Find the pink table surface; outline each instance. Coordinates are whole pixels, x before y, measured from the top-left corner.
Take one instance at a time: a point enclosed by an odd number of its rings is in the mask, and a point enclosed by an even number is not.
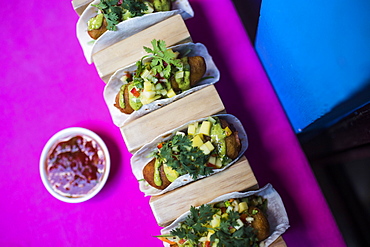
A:
[[[162,242],[153,237],[160,232],[148,203],[149,199],[139,191],[137,182],[131,172],[129,160],[132,155],[128,153],[118,128],[112,122],[102,95],[104,84],[97,75],[95,67],[86,63],[75,35],[75,27],[78,17],[69,1],[21,1],[5,3],[0,10],[3,20],[2,27],[1,78],[0,103],[1,107],[0,122],[1,149],[0,156],[2,171],[0,175],[0,246],[162,246]],[[252,45],[230,0],[221,0],[215,5],[213,0],[190,0],[196,16],[186,22],[194,41],[204,43],[213,57],[221,72],[221,79],[216,86],[228,112],[238,117],[242,122],[249,136],[250,146],[246,153],[261,187],[269,182],[276,188],[282,197],[290,218],[291,227],[283,236],[289,246],[345,246],[341,236],[311,170],[280,104],[257,57]],[[42,148],[49,138],[59,130],[72,126],[85,127],[98,133],[106,142],[111,153],[112,167],[108,182],[101,192],[91,200],[78,204],[67,204],[52,197],[43,186],[39,173],[39,159]]]

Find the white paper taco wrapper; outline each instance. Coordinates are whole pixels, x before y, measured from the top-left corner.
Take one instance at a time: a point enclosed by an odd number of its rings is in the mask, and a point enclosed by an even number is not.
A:
[[[270,226],[270,236],[259,244],[262,247],[266,247],[270,245],[290,227],[287,213],[281,198],[277,191],[273,187],[271,184],[267,184],[266,186],[260,189],[255,191],[243,192],[232,192],[218,197],[206,204],[212,204],[223,201],[233,198],[242,198],[247,197],[253,195],[259,195],[263,197],[268,200],[267,213],[268,219]],[[173,223],[166,227],[161,230],[162,235],[171,233],[170,231],[178,227],[180,222],[184,221],[190,213],[190,210],[177,218]],[[171,246],[167,243],[163,245],[167,247]]]
[[[199,43],[186,43],[170,47],[175,51],[184,52],[191,48],[191,52],[187,56],[200,56],[204,57],[206,64],[206,72],[204,77],[211,77],[200,82],[195,86],[186,91],[171,98],[157,100],[149,104],[145,105],[137,111],[135,111],[131,114],[124,114],[118,109],[114,106],[116,96],[119,91],[122,84],[120,78],[124,75],[126,71],[135,71],[137,68],[135,64],[118,70],[113,74],[104,89],[104,98],[111,115],[113,122],[116,126],[121,127],[126,123],[138,118],[172,102],[181,98],[189,94],[199,90],[209,85],[216,83],[220,77],[220,73],[207,49],[203,44]]]
[[[194,12],[188,0],[177,0],[173,4],[173,10],[164,12],[157,12],[129,19],[116,25],[117,29],[116,31],[107,31],[96,40],[94,40],[88,35],[87,31],[88,25],[87,27],[88,20],[96,15],[98,9],[90,5],[100,3],[100,0],[95,0],[86,8],[79,18],[76,25],[76,34],[86,59],[89,64],[93,63],[92,55],[103,49],[104,49],[143,30],[174,15],[179,14],[183,17],[184,20],[188,19],[194,16]]]
[[[134,175],[139,182],[139,189],[147,196],[155,196],[160,195],[185,185],[191,182],[195,181],[191,176],[187,174],[179,177],[173,182],[164,190],[159,190],[149,185],[143,178],[142,172],[145,165],[149,163],[154,157],[149,157],[157,148],[158,143],[168,140],[173,136],[179,131],[186,130],[188,125],[195,122],[199,122],[207,119],[207,117],[188,122],[182,125],[159,136],[141,148],[133,155],[131,159],[131,163],[132,171]],[[212,116],[219,117],[224,119],[235,128],[238,133],[241,143],[242,147],[237,158],[221,169],[215,169],[213,174],[209,175],[211,176],[226,169],[235,163],[244,153],[248,147],[248,140],[247,135],[241,123],[235,116],[228,114],[218,114]],[[206,176],[201,176],[196,179],[197,180],[204,178]]]

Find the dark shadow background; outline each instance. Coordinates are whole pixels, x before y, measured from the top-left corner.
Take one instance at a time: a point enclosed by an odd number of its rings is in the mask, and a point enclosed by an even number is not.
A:
[[[370,246],[370,235],[367,233],[370,228],[370,105],[365,103],[370,99],[369,90],[363,90],[347,102],[345,102],[329,113],[308,127],[301,133],[297,135],[303,150],[305,153],[341,232],[348,246],[355,247]],[[241,19],[251,41],[254,45],[257,34],[258,24],[262,0],[233,0],[234,5]],[[340,118],[332,116],[338,116],[338,111],[349,113]],[[317,125],[321,125],[323,121],[328,123],[324,128],[316,129]]]

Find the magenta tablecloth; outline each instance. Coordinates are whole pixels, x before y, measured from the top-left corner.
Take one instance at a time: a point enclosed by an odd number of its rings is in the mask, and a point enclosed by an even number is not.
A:
[[[104,84],[98,76],[94,66],[87,64],[75,35],[75,27],[78,17],[69,1],[21,1],[3,3],[0,12],[3,19],[1,36],[2,44],[1,60],[0,123],[1,144],[0,203],[0,246],[163,246],[155,237],[161,228],[157,226],[148,203],[149,198],[142,195],[131,171],[129,161],[130,157],[119,131],[112,122],[102,95]],[[249,136],[250,146],[246,154],[261,186],[271,182],[282,196],[290,217],[291,227],[283,236],[289,246],[344,246],[342,238],[291,127],[268,80],[236,12],[230,0],[220,0],[216,6],[213,0],[190,0],[196,16],[186,22],[194,41],[205,43],[221,72],[221,79],[216,85],[228,112],[240,118]],[[72,126],[79,126],[93,130],[105,140],[111,153],[112,167],[108,182],[101,192],[91,200],[78,204],[63,203],[52,197],[43,186],[39,173],[39,159],[42,148],[49,138],[59,130]]]

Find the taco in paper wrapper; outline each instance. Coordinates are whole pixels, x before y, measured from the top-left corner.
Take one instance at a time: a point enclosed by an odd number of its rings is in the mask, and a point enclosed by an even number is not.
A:
[[[171,3],[171,11],[164,11],[149,13],[124,20],[115,26],[115,30],[102,30],[100,37],[95,40],[88,34],[88,24],[90,19],[96,17],[99,9],[94,6],[100,3],[100,0],[95,0],[84,10],[76,24],[76,34],[86,59],[89,64],[93,63],[92,55],[112,45],[137,33],[142,31],[147,28],[172,16],[180,14],[184,20],[194,17],[194,12],[189,4],[188,0],[177,0]]]
[[[227,213],[231,211],[229,208],[236,211],[239,218],[240,215],[239,224],[233,224],[237,227],[229,227],[230,234],[223,234],[223,236],[227,238],[237,231],[242,232],[241,228],[244,227],[249,228],[249,230],[244,230],[245,234],[251,232],[257,233],[255,234],[250,234],[252,242],[254,238],[254,245],[247,245],[250,246],[255,246],[266,247],[270,245],[290,227],[288,217],[284,205],[280,196],[270,183],[266,185],[267,186],[255,191],[243,192],[233,192],[220,196],[206,204],[196,208],[192,207],[192,209],[178,217],[175,221],[168,226],[162,229],[159,238],[169,242],[179,241],[179,237],[170,237],[175,235],[181,224],[195,212],[201,208],[204,210],[201,212],[207,216],[207,208],[211,205],[211,207],[221,209],[218,214],[211,215],[212,219],[210,223],[213,228],[219,230],[221,221],[225,224],[225,221],[220,219]],[[254,226],[254,222],[260,220],[260,216],[257,214],[262,214],[262,210],[264,216],[267,220],[268,228],[267,234],[260,241],[258,238],[260,226]],[[210,238],[214,241],[223,241],[218,239],[218,235],[213,231],[205,232],[205,237],[197,239],[202,243],[208,242],[210,245]],[[186,222],[181,231],[182,233],[186,232],[187,224]],[[164,246],[168,247],[177,245],[164,242]],[[231,205],[237,201],[240,203],[234,207]],[[236,241],[243,241],[246,239],[244,234],[244,238]],[[227,209],[221,208],[226,203]],[[261,205],[257,200],[261,200]],[[249,204],[246,206],[241,204]],[[251,228],[247,226],[253,226]],[[184,239],[180,241],[185,241]]]
[[[125,78],[127,74],[133,74],[138,68],[136,63],[128,67],[120,69],[113,74],[104,89],[104,98],[111,115],[113,121],[116,126],[121,127],[129,122],[153,111],[185,96],[217,82],[220,78],[220,74],[207,49],[202,43],[187,43],[169,47],[173,52],[181,54],[186,54],[186,57],[193,58],[202,58],[202,63],[205,67],[201,73],[204,73],[199,82],[198,82],[193,86],[186,90],[181,90],[169,96],[169,91],[165,92],[163,98],[160,98],[142,105],[139,109],[134,111],[130,114],[123,113],[117,106],[117,101],[118,93],[121,92],[124,83],[122,78]],[[155,86],[158,86],[164,85],[164,83],[156,83]],[[145,89],[146,82],[144,82],[144,91]],[[153,87],[155,85],[148,84]],[[154,95],[157,97],[158,93]],[[153,94],[153,91],[149,92]]]
[[[132,156],[131,161],[132,171],[139,183],[140,190],[147,196],[153,196],[163,194],[194,181],[214,174],[220,172],[234,164],[244,153],[248,146],[248,142],[247,135],[241,123],[235,116],[228,114],[219,114],[187,122],[177,128],[162,134],[141,148]]]

